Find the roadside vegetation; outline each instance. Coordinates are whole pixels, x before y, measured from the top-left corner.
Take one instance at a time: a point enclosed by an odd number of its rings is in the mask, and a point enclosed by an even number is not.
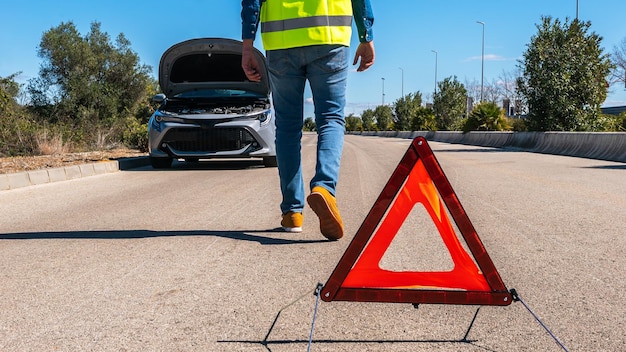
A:
[[[0,79],[0,156],[51,154],[122,147],[145,150],[147,143],[147,120],[153,110],[150,100],[157,90],[158,85],[151,76],[152,68],[141,64],[138,56],[131,48],[131,44],[121,33],[113,41],[108,34],[102,31],[99,23],[92,23],[89,33],[83,36],[77,30],[73,23],[67,22],[53,28],[43,34],[38,50],[38,55],[43,61],[38,76],[22,85],[16,83],[17,73]]]
[[[476,82],[461,82],[454,76],[445,78],[437,83],[437,89],[432,98],[432,103],[424,104],[421,92],[412,92],[389,105],[364,110],[360,118],[351,115],[346,118],[346,130],[351,131],[413,130],[430,131],[440,130],[449,131],[569,131],[626,132],[626,112],[617,116],[602,114],[600,107],[607,97],[609,86],[615,84],[626,84],[626,38],[609,53],[602,50],[602,38],[591,30],[591,23],[577,20],[563,22],[545,16],[537,26],[537,34],[533,36],[515,70],[511,72],[504,72],[496,79],[483,85]]]
[[[352,114],[346,117],[346,130],[351,131],[407,130],[418,131],[452,130],[461,131],[626,131],[626,112],[618,116],[601,114],[600,106],[606,98],[610,84],[626,84],[626,38],[608,53],[602,49],[602,38],[591,30],[591,22],[552,19],[546,16],[540,22],[515,70],[503,73],[490,83],[481,85],[476,82],[460,82],[454,75],[440,80],[430,102],[426,102],[421,91],[411,92],[392,103],[365,110],[358,116]],[[0,79],[0,156],[35,155],[99,150],[118,147],[147,150],[147,120],[155,108],[150,101],[158,91],[158,83],[152,76],[153,68],[142,64],[123,32],[114,38],[102,30],[99,22],[93,22],[87,34],[81,35],[72,22],[66,22],[43,33],[37,54],[43,60],[38,76],[25,83],[18,83],[20,71]],[[314,118],[305,119],[304,130],[315,131]]]

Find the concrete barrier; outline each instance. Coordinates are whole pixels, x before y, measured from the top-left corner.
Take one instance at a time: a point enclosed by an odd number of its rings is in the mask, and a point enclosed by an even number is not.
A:
[[[378,132],[369,131],[365,132],[348,132],[352,134],[358,134],[368,136],[377,136],[391,138],[408,138],[412,139],[420,136],[432,141],[456,144],[460,144],[513,149],[548,154],[563,155],[621,162],[626,162],[626,133],[620,132],[494,132],[474,131],[466,133],[455,131],[416,131],[408,132],[384,131]]]

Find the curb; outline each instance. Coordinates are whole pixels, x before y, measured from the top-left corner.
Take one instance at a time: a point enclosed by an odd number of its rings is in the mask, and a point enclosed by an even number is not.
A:
[[[31,186],[64,181],[116,172],[146,166],[150,164],[148,156],[144,157],[126,158],[110,161],[104,161],[93,163],[63,167],[6,174],[0,174],[0,191],[11,190]]]

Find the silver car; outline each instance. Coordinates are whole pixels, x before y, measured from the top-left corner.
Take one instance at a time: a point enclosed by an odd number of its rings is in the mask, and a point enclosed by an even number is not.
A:
[[[274,115],[270,97],[270,88],[265,58],[261,52],[255,49],[255,54],[264,71],[261,82],[252,82],[247,79],[241,67],[242,42],[236,40],[220,38],[202,38],[189,40],[172,46],[162,55],[159,67],[159,84],[163,92],[152,99],[161,105],[148,122],[149,141],[149,157],[153,168],[170,168],[173,159],[183,159],[189,162],[213,158],[262,158],[264,166],[276,167]]]

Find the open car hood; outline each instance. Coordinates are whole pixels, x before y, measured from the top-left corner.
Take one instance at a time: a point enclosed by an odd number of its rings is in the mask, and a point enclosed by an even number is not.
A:
[[[242,42],[237,40],[222,38],[199,38],[185,41],[174,45],[165,51],[161,58],[159,66],[159,84],[164,94],[169,98],[181,93],[201,89],[237,89],[251,91],[266,95],[270,94],[270,86],[265,57],[260,51],[255,48],[254,53],[261,68],[262,77],[260,82],[249,81],[245,75],[241,66]]]

